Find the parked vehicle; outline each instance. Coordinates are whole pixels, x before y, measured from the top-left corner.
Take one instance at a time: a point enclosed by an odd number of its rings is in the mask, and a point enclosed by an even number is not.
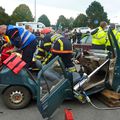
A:
[[[75,28],[71,31],[73,33],[75,30],[76,29],[77,32],[81,31],[83,33],[91,32],[91,29],[88,27],[79,27]]]
[[[91,49],[92,47],[92,37],[89,33],[89,35],[87,35],[81,39],[81,40],[80,44],[74,43],[73,45],[73,49],[78,49],[76,50],[82,49],[87,51]]]
[[[39,22],[16,22],[16,26],[21,26],[25,28],[26,25],[30,25],[35,32],[38,30],[40,30],[46,27],[45,26],[43,23]]]

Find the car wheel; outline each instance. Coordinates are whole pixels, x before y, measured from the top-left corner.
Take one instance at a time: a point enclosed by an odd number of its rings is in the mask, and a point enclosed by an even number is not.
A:
[[[31,94],[28,89],[22,86],[12,86],[8,88],[4,91],[3,96],[3,100],[6,106],[11,109],[21,109],[27,106],[30,102],[31,98]]]

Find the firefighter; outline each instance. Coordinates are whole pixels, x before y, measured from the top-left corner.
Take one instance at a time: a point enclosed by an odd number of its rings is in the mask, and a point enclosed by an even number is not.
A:
[[[22,27],[18,26],[8,25],[9,26],[5,25],[1,25],[0,28],[0,34],[5,35],[7,35],[9,37],[11,44],[15,46],[14,49],[9,51],[9,53],[11,53],[20,50],[18,51],[22,51],[22,59],[27,63],[26,67],[29,67],[33,57],[33,55],[36,49],[37,41],[35,35],[34,35],[30,32]]]
[[[34,59],[37,60],[35,59],[42,60],[43,60],[48,53],[51,47],[51,40],[50,39],[53,34],[52,33],[50,29],[48,31],[48,28],[46,32],[45,29],[43,30],[41,30],[40,34],[41,42],[40,40],[38,46],[37,44],[37,49],[35,53]],[[48,44],[45,44],[46,43]]]
[[[112,29],[112,31],[119,45],[119,41],[120,41],[120,33],[115,29],[115,24],[113,23],[110,24],[110,27]],[[112,48],[111,48],[111,45],[109,39],[107,39],[106,48],[107,48],[107,50],[111,51]],[[120,46],[120,45],[119,46]]]
[[[92,39],[92,48],[95,49],[100,49],[105,50],[105,46],[107,37],[107,32],[105,30],[107,26],[107,23],[104,21],[103,20],[100,24],[100,26],[92,32],[91,31]]]
[[[55,57],[58,55],[60,56],[65,66],[68,70],[68,71],[73,72],[77,71],[76,70],[76,69],[73,63],[72,64],[72,59],[71,61],[73,51],[72,50],[72,46],[71,42],[67,39],[66,39],[60,34],[55,34],[53,35],[49,34],[44,37],[46,38],[44,38],[42,43],[38,49],[42,51],[38,53],[37,56],[38,57],[39,55],[39,58],[43,58],[44,57],[42,64],[44,65],[48,63],[50,61]]]

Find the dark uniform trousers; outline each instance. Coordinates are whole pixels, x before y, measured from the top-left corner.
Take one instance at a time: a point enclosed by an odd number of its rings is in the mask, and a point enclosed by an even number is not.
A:
[[[34,52],[35,52],[37,44],[37,40],[33,40],[35,41],[32,41],[29,45],[22,49],[23,50],[22,57],[22,59],[28,64],[26,66],[27,68],[31,66],[30,65],[32,61]]]

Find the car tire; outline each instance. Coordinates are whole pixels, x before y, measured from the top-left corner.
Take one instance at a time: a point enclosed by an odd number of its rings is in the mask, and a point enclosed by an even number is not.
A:
[[[21,109],[26,107],[30,103],[32,96],[31,98],[31,94],[30,91],[26,88],[22,86],[12,86],[8,88],[4,91],[3,96],[3,100],[6,106],[11,109]]]

